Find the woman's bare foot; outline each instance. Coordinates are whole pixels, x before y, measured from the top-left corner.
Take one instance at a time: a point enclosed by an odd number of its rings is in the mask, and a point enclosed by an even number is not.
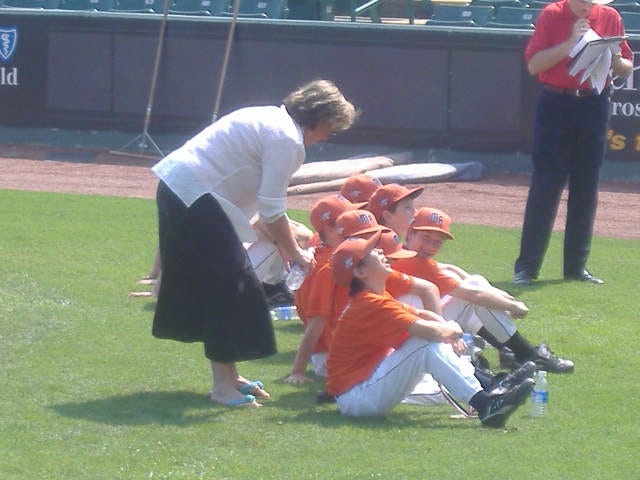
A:
[[[212,360],[211,365],[213,377],[213,384],[210,396],[211,400],[227,406],[240,407],[260,407],[262,405],[256,401],[256,396],[253,392],[254,388],[258,382],[251,382],[239,375],[234,362],[217,362]],[[269,394],[261,389],[262,385],[260,382],[260,387],[255,393],[266,395],[260,398],[268,398]]]

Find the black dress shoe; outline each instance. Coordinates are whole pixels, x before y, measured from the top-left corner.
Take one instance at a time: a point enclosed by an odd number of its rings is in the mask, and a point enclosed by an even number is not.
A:
[[[531,285],[533,281],[533,276],[528,273],[529,272],[523,271],[519,271],[514,274],[513,281],[513,283],[517,285]]]
[[[576,274],[565,274],[565,280],[573,280],[587,282],[595,284],[604,284],[605,282],[601,279],[594,276],[589,272],[586,269],[581,272]]]

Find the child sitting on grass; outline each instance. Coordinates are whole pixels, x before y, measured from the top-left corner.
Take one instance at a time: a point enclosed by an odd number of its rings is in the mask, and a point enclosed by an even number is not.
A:
[[[338,321],[334,331],[327,362],[328,371],[327,392],[335,397],[341,413],[352,416],[381,416],[386,414],[405,397],[428,372],[459,401],[467,403],[477,410],[482,424],[489,427],[500,428],[504,426],[508,418],[526,400],[535,382],[530,378],[501,394],[491,394],[483,389],[473,373],[454,350],[461,352],[464,347],[460,339],[463,332],[457,323],[445,320],[435,313],[404,305],[389,295],[385,289],[386,281],[392,271],[382,251],[376,249],[381,233],[377,232],[368,239],[347,239],[337,247],[331,258],[331,269],[336,283],[349,288],[351,300]]]

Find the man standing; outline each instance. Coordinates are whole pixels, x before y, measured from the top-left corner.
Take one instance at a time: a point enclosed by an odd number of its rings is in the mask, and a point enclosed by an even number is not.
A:
[[[606,86],[601,93],[591,87],[588,79],[580,84],[581,71],[577,78],[569,75],[568,56],[582,35],[591,29],[602,37],[624,35],[623,21],[616,10],[603,5],[613,0],[562,0],[548,5],[538,17],[535,30],[524,52],[529,73],[537,76],[542,85],[536,109],[532,154],[533,170],[521,237],[520,255],[515,263],[513,283],[527,285],[537,278],[548,244],[562,191],[568,181],[569,192],[564,242],[564,278],[600,284],[604,282],[586,270],[597,203],[599,174],[606,146],[606,135],[610,106],[610,86]],[[611,66],[614,75],[624,79],[633,72],[633,55],[626,41],[622,41],[612,55]]]

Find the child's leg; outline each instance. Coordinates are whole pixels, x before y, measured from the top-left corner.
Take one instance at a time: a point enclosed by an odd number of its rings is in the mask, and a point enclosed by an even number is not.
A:
[[[431,373],[435,379],[444,385],[457,400],[467,402],[476,393],[483,389],[473,375],[473,367],[468,368],[464,363],[453,351],[450,345],[441,343],[431,343],[425,340],[414,337],[406,341],[402,346],[387,357],[379,366],[369,379],[357,385],[336,398],[341,413],[354,416],[383,416],[407,396],[426,373]]]

